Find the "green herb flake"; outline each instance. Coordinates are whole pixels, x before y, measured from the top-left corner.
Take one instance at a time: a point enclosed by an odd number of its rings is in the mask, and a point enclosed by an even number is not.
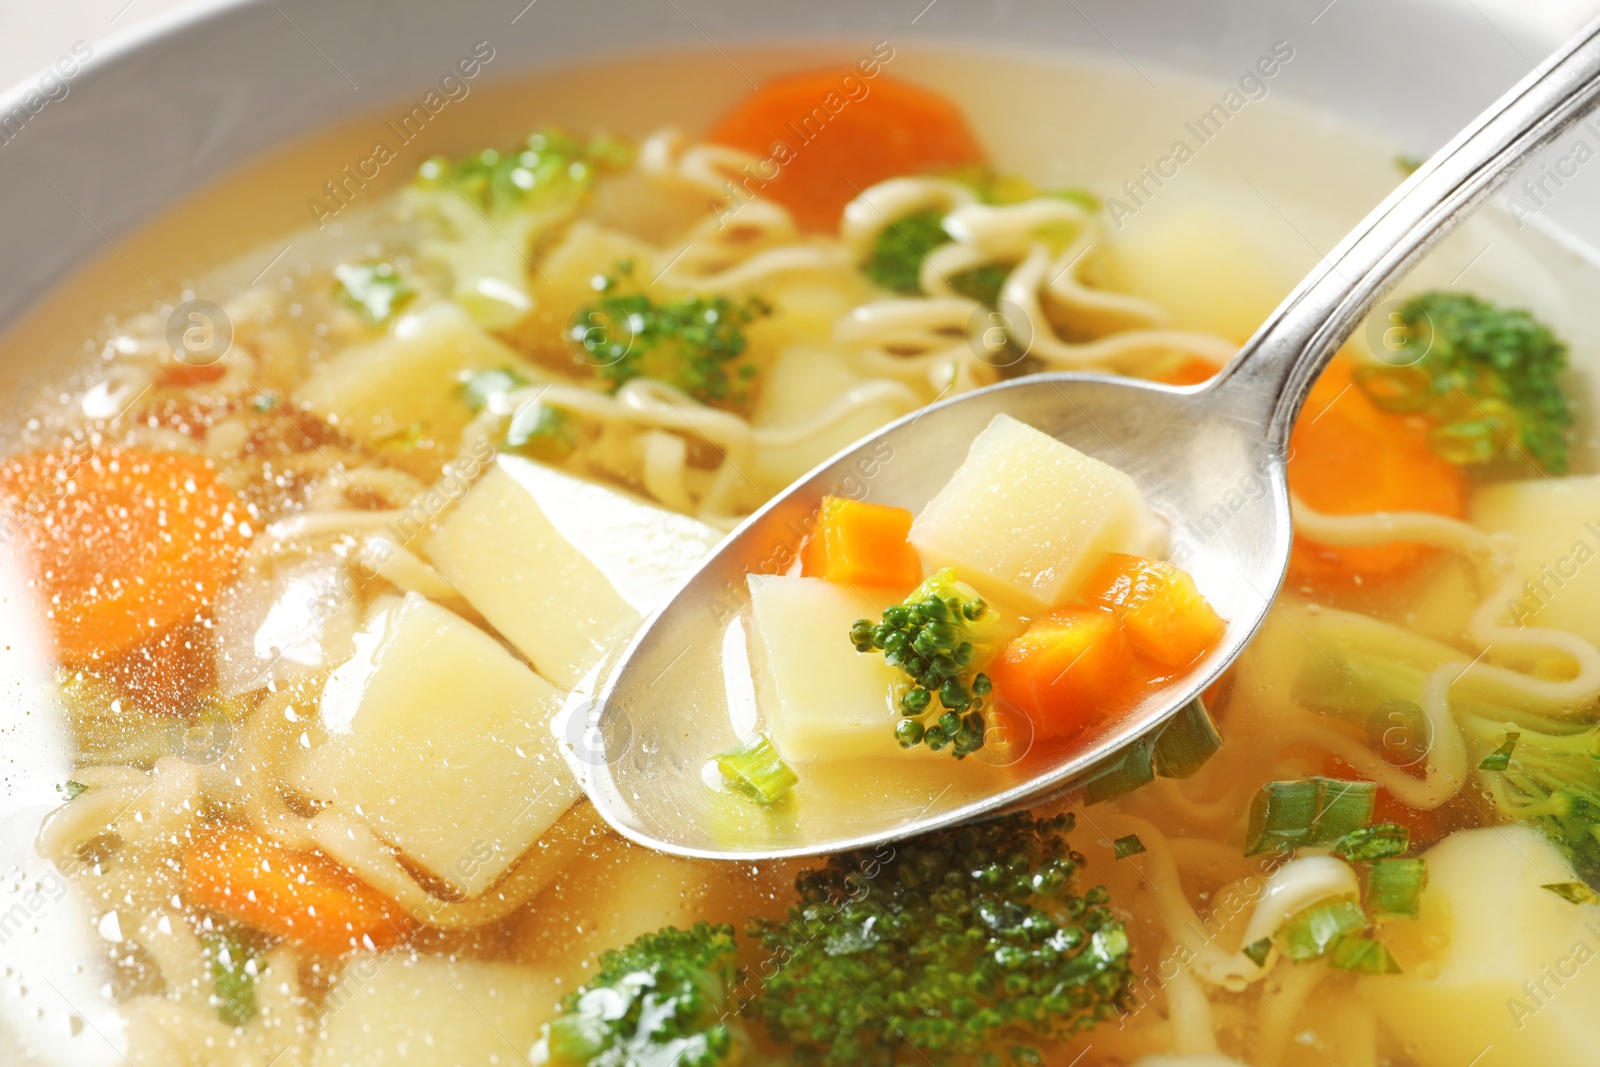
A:
[[[357,313],[370,325],[375,327],[383,325],[403,308],[415,295],[415,291],[389,263],[366,261],[360,263],[339,265],[334,271],[336,279],[335,294],[340,300]]]
[[[1542,884],[1541,888],[1549,891],[1571,903],[1580,905],[1600,903],[1600,894],[1596,893],[1594,889],[1582,882],[1565,882],[1561,883]]]
[[[1502,772],[1508,770],[1512,756],[1521,737],[1519,732],[1507,731],[1504,742],[1477,764],[1480,770]]]
[[[1131,834],[1117,839],[1112,842],[1116,860],[1122,859],[1145,852],[1146,848],[1137,834]]]
[[[522,406],[513,416],[507,430],[505,444],[509,449],[547,463],[557,463],[570,456],[576,447],[577,439],[575,423],[565,410],[535,401]]]
[[[474,413],[480,413],[487,409],[501,397],[529,383],[512,369],[494,368],[480,371],[463,373],[459,381],[458,394]]]
[[[203,936],[203,943],[213,985],[212,1001],[222,1021],[231,1026],[242,1026],[255,1016],[257,1009],[254,954],[230,933],[219,932]]]
[[[251,410],[257,413],[264,414],[274,411],[279,403],[279,397],[273,392],[262,392],[253,397],[249,403]]]
[[[1341,838],[1333,847],[1334,852],[1352,861],[1374,861],[1403,855],[1409,847],[1409,828],[1396,823],[1382,823],[1352,831]]]
[[[68,801],[74,800],[88,790],[89,787],[75,780],[68,780],[63,784],[57,786],[58,791],[64,793]]]
[[[1401,974],[1402,970],[1387,946],[1382,942],[1365,936],[1347,936],[1337,942],[1329,955],[1329,964],[1338,969],[1366,975],[1380,975]]]
[[[1258,967],[1264,967],[1273,946],[1273,941],[1271,937],[1266,937],[1244,946],[1241,950],[1245,956],[1251,960]]]
[[[1395,157],[1394,162],[1397,168],[1404,174],[1409,176],[1421,167],[1424,161],[1423,157],[1403,154]]]
[[[1427,883],[1426,862],[1420,858],[1403,859],[1392,858],[1374,861],[1368,873],[1367,900],[1368,908],[1377,918],[1400,917],[1415,917],[1419,910],[1421,893]]]

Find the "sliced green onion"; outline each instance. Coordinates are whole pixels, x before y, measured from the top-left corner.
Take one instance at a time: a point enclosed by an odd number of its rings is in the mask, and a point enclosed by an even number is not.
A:
[[[88,786],[74,780],[67,780],[64,784],[57,787],[59,791],[64,793],[68,801],[74,800],[88,790]]]
[[[481,412],[490,406],[496,398],[528,384],[524,379],[513,371],[505,369],[488,369],[464,374],[460,380],[459,394],[473,412]]]
[[[997,306],[1003,285],[1012,270],[1013,264],[996,264],[979,266],[953,275],[949,278],[949,285],[959,293],[991,308]]]
[[[1418,912],[1421,892],[1428,882],[1425,860],[1418,858],[1407,859],[1381,859],[1373,863],[1368,875],[1367,904],[1374,917],[1415,917]]]
[[[1384,823],[1361,828],[1344,835],[1333,847],[1334,852],[1350,860],[1359,861],[1373,861],[1403,855],[1409,847],[1409,828],[1396,823]]]
[[[1600,894],[1583,882],[1566,882],[1560,883],[1543,884],[1541,887],[1574,904],[1589,904],[1600,903]]]
[[[222,1021],[231,1026],[242,1026],[254,1017],[257,1011],[257,1003],[252,952],[230,933],[218,932],[203,936],[203,943],[213,985],[212,999]]]
[[[1270,782],[1262,786],[1252,804],[1246,840],[1246,855],[1254,855],[1271,851],[1286,851],[1301,847],[1333,845],[1346,835],[1364,826],[1370,818],[1376,795],[1376,784],[1318,777],[1304,780]]]
[[[1470,465],[1486,463],[1494,459],[1500,451],[1502,438],[1501,431],[1490,419],[1467,419],[1433,428],[1428,434],[1430,446],[1440,457],[1458,465]]]
[[[1290,917],[1277,933],[1277,942],[1286,956],[1295,961],[1304,961],[1323,956],[1338,941],[1348,934],[1365,928],[1368,923],[1367,915],[1354,897],[1343,897],[1312,906]]]
[[[1273,939],[1267,936],[1241,948],[1242,953],[1259,967],[1264,967],[1273,945]]]
[[[1088,778],[1084,786],[1083,804],[1091,805],[1110,800],[1136,790],[1154,780],[1154,764],[1151,740],[1147,737],[1139,739],[1120,751],[1102,760],[1085,773]]]
[[[1115,858],[1119,860],[1134,855],[1145,852],[1146,848],[1137,834],[1132,834],[1113,840]]]
[[[784,761],[765,734],[756,734],[729,751],[716,757],[715,761],[726,783],[763,804],[771,804],[781,800],[798,781],[798,777]]]
[[[1509,764],[1521,735],[1519,732],[1508,731],[1505,736],[1505,741],[1481,761],[1478,766],[1480,770],[1503,772],[1509,768]]]
[[[336,285],[334,294],[350,308],[359,313],[371,326],[381,326],[410,301],[416,292],[390,264],[378,262],[364,262],[355,264],[343,264],[335,268]]]
[[[514,414],[507,429],[505,444],[509,448],[532,458],[548,462],[557,462],[569,456],[575,448],[577,440],[572,420],[564,410],[538,402],[525,405]]]
[[[1376,783],[1367,781],[1351,781],[1323,778],[1323,792],[1319,814],[1311,829],[1308,845],[1332,845],[1347,835],[1365,826],[1370,821],[1376,798]]]
[[[1361,974],[1373,975],[1396,974],[1402,973],[1401,968],[1386,945],[1380,941],[1365,936],[1347,936],[1336,942],[1329,957],[1330,964],[1336,968]]]
[[[1161,777],[1182,779],[1191,776],[1221,747],[1220,733],[1201,699],[1197,697],[1177,713],[1160,732],[1154,747],[1155,773]]]

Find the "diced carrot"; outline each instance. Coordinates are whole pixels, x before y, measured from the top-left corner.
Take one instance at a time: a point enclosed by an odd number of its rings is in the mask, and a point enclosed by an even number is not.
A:
[[[70,666],[115,659],[173,627],[201,615],[232,574],[249,539],[246,510],[234,494],[222,484],[201,456],[116,449],[106,453],[54,452],[21,454],[0,463],[0,502],[46,606],[59,657]]]
[[[1348,359],[1335,358],[1311,392],[1293,435],[1287,473],[1290,490],[1312,509],[1329,515],[1350,515],[1381,511],[1420,511],[1460,518],[1466,514],[1466,483],[1459,468],[1433,453],[1426,439],[1427,426],[1416,418],[1382,412],[1353,381],[1353,367]],[[1367,546],[1332,546],[1319,544],[1297,534],[1291,556],[1289,585],[1323,587],[1379,581],[1404,575],[1426,559],[1432,550],[1416,543],[1396,542]]]
[[[107,666],[94,669],[113,682],[140,707],[152,711],[176,713],[191,709],[200,696],[213,688],[216,681],[216,661],[206,620],[178,623]]]
[[[1195,356],[1189,356],[1181,362],[1155,375],[1153,380],[1171,385],[1183,386],[1200,384],[1210,379],[1221,369],[1219,365],[1208,360]]]
[[[747,151],[766,161],[742,181],[753,193],[776,201],[790,210],[799,226],[812,233],[836,230],[844,206],[869,186],[892,177],[981,162],[984,156],[963,115],[951,101],[936,93],[882,76],[867,79],[857,71],[846,68],[805,72],[772,79],[727,114],[711,131],[706,140]]]
[[[1110,552],[1087,582],[1085,598],[1108,608],[1119,616],[1128,639],[1139,653],[1169,667],[1182,667],[1192,663],[1217,643],[1226,627],[1186,572],[1167,562]]]
[[[354,951],[381,951],[403,941],[415,924],[400,906],[319,852],[294,850],[240,825],[223,825],[200,831],[184,852],[183,895],[188,902],[264,932],[293,941],[317,953],[334,956]]]
[[[922,580],[921,561],[907,539],[914,516],[906,509],[862,502],[827,495],[820,506],[817,527],[802,550],[802,574],[836,582],[863,585],[910,588]]]
[[[1025,632],[1008,643],[987,669],[996,693],[1029,714],[1039,737],[1073,737],[1114,710],[1114,700],[1138,676],[1138,668],[1130,646],[1114,613],[1097,608],[1064,608],[1034,620]]]

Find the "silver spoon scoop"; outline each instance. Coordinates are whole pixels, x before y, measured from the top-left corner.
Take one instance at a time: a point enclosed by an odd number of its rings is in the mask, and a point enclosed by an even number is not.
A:
[[[1165,723],[1231,664],[1265,621],[1285,573],[1291,544],[1291,513],[1284,472],[1287,442],[1308,391],[1325,365],[1397,279],[1508,177],[1508,170],[1584,114],[1600,94],[1600,26],[1597,21],[1500,99],[1391,194],[1297,287],[1221,373],[1203,386],[1183,388],[1084,374],[1040,374],[983,388],[902,418],[811,472],[743,523],[640,631],[592,705],[590,735],[580,767],[588,794],[606,820],[631,839],[662,851],[709,858],[752,859],[820,853],[873,845],[1043,799],[1076,787],[1105,760]],[[1003,412],[1127,473],[1173,529],[1174,552],[1227,624],[1221,643],[1192,669],[1025,778],[967,761],[918,787],[883,790],[873,783],[874,767],[829,766],[831,801],[808,810],[804,766],[793,812],[769,815],[750,803],[717,796],[702,777],[708,761],[741,739],[729,716],[723,665],[744,656],[736,617],[748,608],[747,575],[786,571],[822,498],[831,492],[918,511],[952,475],[978,433]]]

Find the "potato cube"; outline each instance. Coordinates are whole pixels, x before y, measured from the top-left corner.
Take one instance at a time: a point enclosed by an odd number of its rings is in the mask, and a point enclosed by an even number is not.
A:
[[[1516,539],[1512,557],[1522,583],[1506,606],[1504,621],[1512,625],[1544,626],[1570,631],[1593,643],[1600,643],[1600,614],[1594,607],[1600,600],[1600,567],[1593,563],[1600,551],[1600,475],[1552,479],[1546,478],[1497,484],[1480,489],[1473,497],[1472,520],[1487,531],[1511,533]]]
[[[1107,551],[1154,556],[1165,540],[1164,526],[1147,506],[1128,475],[1004,414],[996,416],[977,438],[957,472],[917,516],[909,536],[930,569],[953,566],[960,577],[987,595],[1024,609],[1048,608],[1067,601]]]
[[[502,456],[426,541],[423,549],[447,580],[546,677],[565,690],[575,688],[587,672],[625,640],[720,539],[721,534],[707,525],[615,490],[517,457]]]
[[[482,331],[456,304],[438,303],[398,319],[389,335],[369,343],[351,346],[315,368],[295,394],[294,400],[364,445],[381,449],[392,462],[426,478],[436,475],[440,466],[457,452],[462,431],[474,416],[457,391],[462,373],[494,368],[515,369],[521,362],[511,349]]]
[[[364,631],[356,637],[357,654],[331,675],[323,693],[319,717],[328,739],[310,754],[304,780],[313,796],[364,816],[375,832],[424,869],[466,896],[476,896],[498,879],[581,794],[562,756],[550,724],[563,696],[485,632],[415,593],[381,601]]]
[[[878,618],[898,598],[875,590],[868,594],[818,578],[752,575],[749,579],[754,635],[752,654],[758,685],[758,703],[773,743],[785,759],[794,761],[906,755],[893,736],[900,715],[894,707],[892,692],[901,673],[886,664],[883,655],[858,653],[849,640],[850,625],[862,617]]]
[[[313,1067],[371,1067],[401,1063],[409,1067],[480,1067],[524,1063],[543,1023],[554,1018],[563,988],[544,970],[509,964],[413,955],[408,949],[382,957],[358,957],[345,964],[339,979],[328,991],[311,1060]]]

